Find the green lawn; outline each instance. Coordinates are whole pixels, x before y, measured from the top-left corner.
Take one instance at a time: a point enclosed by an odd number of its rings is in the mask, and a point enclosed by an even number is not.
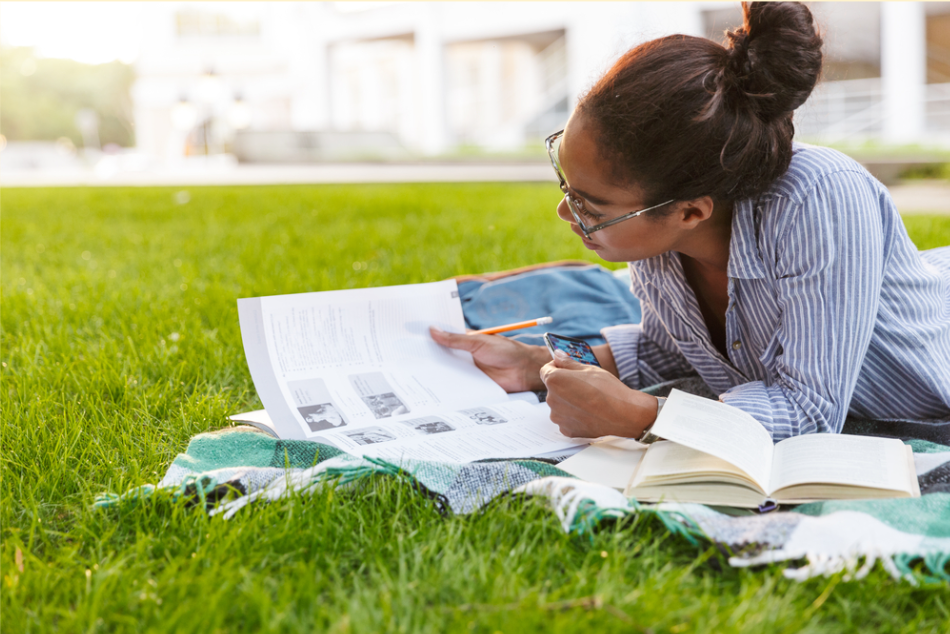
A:
[[[227,522],[163,498],[130,509],[92,511],[95,495],[156,481],[193,434],[222,427],[228,414],[260,407],[243,357],[235,301],[237,297],[431,281],[462,273],[497,270],[558,258],[594,258],[553,214],[559,194],[551,185],[364,185],[224,188],[150,189],[10,189],[2,191],[2,390],[2,511],[2,626],[4,632],[457,631],[577,631],[734,632],[947,631],[950,609],[947,587],[917,589],[893,581],[879,568],[861,583],[834,577],[800,584],[783,579],[780,566],[751,570],[731,570],[715,548],[693,547],[648,521],[603,526],[592,539],[564,535],[552,513],[538,502],[506,500],[480,516],[444,518],[408,487],[381,479],[352,492],[324,491],[315,496],[248,508]],[[950,217],[908,217],[908,230],[921,248],[950,244]]]

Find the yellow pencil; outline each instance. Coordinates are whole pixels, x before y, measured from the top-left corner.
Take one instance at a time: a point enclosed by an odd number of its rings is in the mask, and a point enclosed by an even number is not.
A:
[[[468,334],[494,334],[516,330],[518,329],[529,328],[534,326],[548,324],[553,322],[553,317],[547,316],[532,320],[524,321],[485,329],[472,332]]]

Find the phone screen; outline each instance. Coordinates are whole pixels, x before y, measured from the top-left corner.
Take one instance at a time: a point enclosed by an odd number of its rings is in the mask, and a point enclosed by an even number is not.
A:
[[[557,350],[562,350],[570,357],[578,362],[599,367],[600,365],[589,344],[583,340],[570,337],[561,336],[551,333],[546,333],[544,337],[548,347],[552,354]]]

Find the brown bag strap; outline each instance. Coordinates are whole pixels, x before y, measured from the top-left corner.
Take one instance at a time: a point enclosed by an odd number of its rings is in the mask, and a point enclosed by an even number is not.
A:
[[[474,274],[455,276],[448,279],[454,279],[458,282],[471,281],[476,280],[490,282],[524,273],[550,268],[561,267],[581,267],[598,266],[589,262],[580,260],[561,260],[559,261],[536,264],[504,271],[479,274]]]

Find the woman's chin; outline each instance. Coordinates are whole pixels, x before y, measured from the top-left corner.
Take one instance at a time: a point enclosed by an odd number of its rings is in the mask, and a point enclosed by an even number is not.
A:
[[[618,254],[600,245],[592,247],[588,246],[588,248],[595,252],[600,258],[608,262],[622,262],[626,260],[618,256]]]
[[[630,262],[645,259],[652,256],[641,253],[619,252],[600,246],[595,251],[600,258],[608,262]]]

